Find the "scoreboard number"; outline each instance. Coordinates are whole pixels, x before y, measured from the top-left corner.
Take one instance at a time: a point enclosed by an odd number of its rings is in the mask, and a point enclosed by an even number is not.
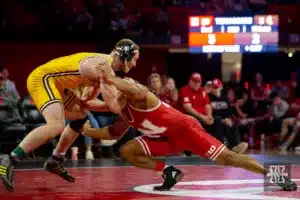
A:
[[[260,44],[260,34],[256,33],[252,34],[252,44]]]
[[[214,34],[208,34],[208,44],[212,45],[216,44],[216,35]]]

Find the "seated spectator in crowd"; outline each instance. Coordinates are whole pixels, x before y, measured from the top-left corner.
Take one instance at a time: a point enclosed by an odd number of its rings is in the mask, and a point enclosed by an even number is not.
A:
[[[299,89],[299,85],[297,79],[297,72],[291,72],[290,76],[290,80],[288,81],[289,97],[291,99],[293,99],[297,97],[298,95],[297,96],[297,92],[298,94],[297,89]]]
[[[212,81],[207,81],[204,87],[205,91],[209,94],[211,93],[213,89],[212,85]]]
[[[268,92],[265,87],[263,82],[263,78],[261,74],[260,73],[256,73],[255,77],[255,81],[254,85],[252,85],[250,89],[251,91],[251,97],[255,104],[255,107],[262,111],[263,112],[265,111],[266,103],[268,96]]]
[[[162,90],[162,81],[161,76],[157,73],[154,73],[150,74],[150,75],[147,80],[148,85],[148,89],[157,96],[159,96],[161,94]]]
[[[289,90],[288,89],[283,83],[281,80],[277,80],[272,88],[272,92],[276,92],[282,99],[287,99],[289,94]]]
[[[240,77],[237,72],[232,72],[230,75],[230,80],[226,83],[224,83],[224,87],[223,92],[226,93],[227,93],[228,90],[234,88],[235,93],[238,98],[240,98],[242,95],[244,87],[244,84],[240,81]]]
[[[288,130],[287,131],[289,124],[292,128],[292,130],[290,135],[289,136],[283,143],[279,148],[280,149],[282,153],[286,152],[287,150],[291,145],[296,137],[300,132],[300,112],[296,117],[292,118],[288,118],[283,120],[283,125],[281,126],[287,126],[282,130],[281,134],[287,134]],[[300,145],[298,148],[299,149]],[[296,148],[297,150],[297,147]]]
[[[285,141],[280,147],[279,147],[281,151],[286,151],[289,146],[291,145],[295,138],[298,131],[299,125],[295,125],[298,123],[296,122],[300,120],[300,98],[297,98],[290,106],[290,110],[291,117],[290,117],[283,119],[282,124],[280,135],[280,140],[281,142]],[[289,128],[292,128],[292,131],[290,135],[286,141],[286,136],[288,134]]]
[[[283,119],[287,117],[287,114],[289,109],[289,105],[286,101],[282,99],[278,93],[274,92],[272,92],[269,97],[272,103],[272,104],[269,111],[269,125],[266,132],[269,133],[273,134],[274,133],[279,133],[282,123]]]
[[[224,134],[224,126],[221,118],[213,118],[212,113],[212,108],[210,102],[209,96],[205,89],[201,87],[202,79],[200,73],[193,73],[190,78],[188,85],[181,88],[179,93],[181,104],[183,108],[183,112],[193,116],[200,122],[204,129],[214,137],[219,140],[225,143],[226,140]]]
[[[193,116],[201,122],[201,124],[208,125],[212,125],[214,122],[212,115],[212,109],[210,103],[209,97],[207,93],[203,87],[201,87],[202,79],[200,74],[198,73],[193,73],[190,78],[188,85],[187,85],[180,89],[180,97],[184,112]]]
[[[244,119],[250,119],[254,117],[255,117],[254,104],[251,98],[249,91],[245,90],[243,92],[242,98],[238,99],[235,105],[237,113],[237,117],[239,121],[244,121],[243,124],[246,123],[247,120]]]
[[[15,106],[15,104],[16,106],[19,99],[15,96],[13,91],[9,89],[8,88],[6,84],[4,76],[2,72],[0,72],[0,98],[7,101],[11,104]]]
[[[236,112],[234,104],[235,96],[234,90],[230,89],[231,90],[228,90],[227,98],[223,95],[221,95],[221,93],[223,86],[222,82],[218,79],[214,79],[212,82],[212,91],[209,95],[210,100],[213,113],[214,120],[221,119],[224,130],[223,134],[228,143],[227,146],[235,152],[238,153],[242,154],[247,150],[248,146],[248,144],[240,141],[240,133],[239,133],[237,125],[234,123],[233,119]],[[231,100],[232,104],[230,102]]]
[[[8,80],[9,74],[9,73],[7,69],[7,68],[0,67],[0,72],[2,72],[2,75],[4,79],[4,84],[7,89],[7,90],[10,94],[12,98],[12,99],[19,100],[20,98],[20,96],[13,81],[12,82],[9,78]]]
[[[165,85],[163,87],[161,94],[159,96],[160,99],[175,108],[178,106],[178,91],[176,87],[174,79],[170,77],[167,77],[166,80]]]

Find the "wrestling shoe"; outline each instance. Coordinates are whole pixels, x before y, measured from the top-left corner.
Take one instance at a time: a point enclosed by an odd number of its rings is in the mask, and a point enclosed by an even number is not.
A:
[[[162,176],[164,180],[163,184],[160,186],[155,186],[153,189],[156,191],[168,191],[177,183],[182,179],[184,175],[183,172],[173,166],[169,166],[163,170],[163,174]]]
[[[283,191],[296,191],[297,189],[297,184],[291,180],[287,177],[284,177],[285,180],[287,180],[283,183],[278,183],[278,187],[279,186],[281,187]]]
[[[64,169],[63,163],[65,162],[65,157],[60,157],[51,155],[45,163],[44,165],[44,169],[49,172],[55,174],[59,176],[65,180],[69,182],[75,182],[75,178],[69,174],[65,167]]]
[[[6,154],[7,155],[1,155],[0,158],[0,174],[3,184],[7,190],[12,192],[14,189],[14,183],[13,179],[14,175],[13,171],[15,167],[16,162],[13,157],[10,156]]]

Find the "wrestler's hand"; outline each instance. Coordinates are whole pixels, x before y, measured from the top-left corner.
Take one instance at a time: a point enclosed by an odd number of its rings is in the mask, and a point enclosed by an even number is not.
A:
[[[83,127],[83,134],[84,132],[84,131],[89,129],[92,128],[89,120],[87,120]]]
[[[109,82],[110,78],[110,77],[115,75],[114,71],[109,67],[104,67],[100,69],[100,82]]]

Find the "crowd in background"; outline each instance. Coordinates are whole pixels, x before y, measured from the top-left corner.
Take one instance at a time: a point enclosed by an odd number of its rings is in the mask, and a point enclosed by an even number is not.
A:
[[[192,74],[190,79],[187,85],[177,91],[174,80],[169,77],[165,77],[161,78],[160,75],[155,73],[150,75],[148,81],[150,90],[156,94],[162,100],[170,104],[181,111],[197,118],[204,128],[215,137],[225,143],[230,148],[238,152],[243,152],[247,149],[249,144],[251,148],[255,148],[260,147],[262,150],[274,148],[278,149],[283,153],[290,148],[300,145],[297,141],[297,136],[300,131],[300,126],[299,122],[300,118],[300,86],[297,80],[297,74],[293,71],[289,81],[285,81],[278,80],[273,83],[265,83],[261,74],[257,73],[254,80],[243,84],[234,78],[227,83],[223,84],[221,80],[215,79],[203,85],[201,75],[196,73]],[[247,141],[246,145],[243,141]]]
[[[262,0],[258,1],[238,0],[173,0],[145,0],[138,3],[132,0],[35,0],[25,1],[23,0],[6,0],[0,2],[0,28],[2,33],[18,34],[20,38],[25,35],[45,35],[49,36],[57,35],[65,38],[66,34],[73,33],[81,38],[84,33],[93,33],[98,36],[100,35],[113,34],[132,36],[164,35],[173,34],[171,29],[177,29],[172,26],[187,27],[187,17],[189,14],[200,15],[225,15],[251,15],[253,11],[258,12],[265,9],[266,1]],[[19,34],[21,30],[22,35]]]

